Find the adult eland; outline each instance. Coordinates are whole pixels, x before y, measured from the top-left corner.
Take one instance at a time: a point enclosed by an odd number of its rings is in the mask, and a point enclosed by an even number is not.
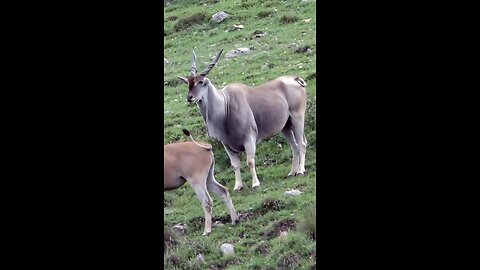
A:
[[[303,79],[293,76],[282,76],[258,86],[253,87],[240,83],[229,84],[219,91],[210,80],[206,77],[218,61],[223,51],[222,49],[202,73],[197,74],[195,51],[194,53],[189,77],[178,77],[179,80],[187,84],[189,88],[187,98],[188,103],[196,103],[205,122],[209,136],[221,141],[229,157],[235,173],[235,183],[234,190],[240,190],[243,186],[240,171],[240,153],[245,151],[247,155],[247,163],[252,175],[252,187],[260,186],[255,167],[255,159],[256,145],[261,141],[282,133],[291,147],[293,155],[291,169],[287,176],[301,175],[305,173],[305,158],[307,142],[304,132],[305,115],[307,100],[306,83]]]

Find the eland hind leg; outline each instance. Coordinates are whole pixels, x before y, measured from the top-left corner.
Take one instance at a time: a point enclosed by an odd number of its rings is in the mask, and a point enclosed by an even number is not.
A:
[[[299,174],[304,174],[305,172],[305,160],[307,141],[305,136],[304,129],[305,113],[299,112],[295,112],[291,114],[292,118],[291,118],[293,129],[294,136],[300,150],[299,161],[300,165]]]
[[[291,169],[287,176],[288,177],[294,176],[300,173],[300,169],[301,165],[300,160],[300,148],[295,138],[294,131],[293,127],[291,123],[290,117],[287,123],[282,131],[282,133],[287,140],[287,141],[290,145],[292,150],[292,156],[293,154]]]

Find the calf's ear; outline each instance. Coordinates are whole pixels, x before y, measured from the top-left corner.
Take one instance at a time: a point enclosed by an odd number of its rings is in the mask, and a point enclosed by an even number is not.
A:
[[[188,80],[186,78],[178,76],[177,78],[179,78],[177,79],[186,84],[188,84]]]

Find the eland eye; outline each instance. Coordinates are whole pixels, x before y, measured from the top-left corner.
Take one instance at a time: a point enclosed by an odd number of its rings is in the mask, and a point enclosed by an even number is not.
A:
[[[199,83],[197,84],[203,85],[205,83],[203,82],[205,81],[201,80],[197,82]]]

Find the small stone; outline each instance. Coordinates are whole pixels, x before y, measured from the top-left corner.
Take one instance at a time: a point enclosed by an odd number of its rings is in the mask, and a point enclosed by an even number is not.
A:
[[[215,221],[213,225],[215,227],[220,227],[225,225],[223,223],[219,221]]]
[[[225,244],[222,244],[221,248],[220,248],[224,256],[229,255],[233,255],[234,253],[234,247],[233,245],[228,243],[223,243]]]
[[[169,63],[168,58],[167,60],[164,56],[164,64],[168,64]]]
[[[288,234],[288,232],[286,231],[282,231],[279,236],[279,238],[285,238]]]
[[[236,29],[244,29],[244,26],[240,24],[239,25],[235,24],[232,26]]]
[[[297,196],[303,193],[304,192],[302,192],[298,190],[291,190],[289,191],[285,191],[285,194],[288,195]]]

